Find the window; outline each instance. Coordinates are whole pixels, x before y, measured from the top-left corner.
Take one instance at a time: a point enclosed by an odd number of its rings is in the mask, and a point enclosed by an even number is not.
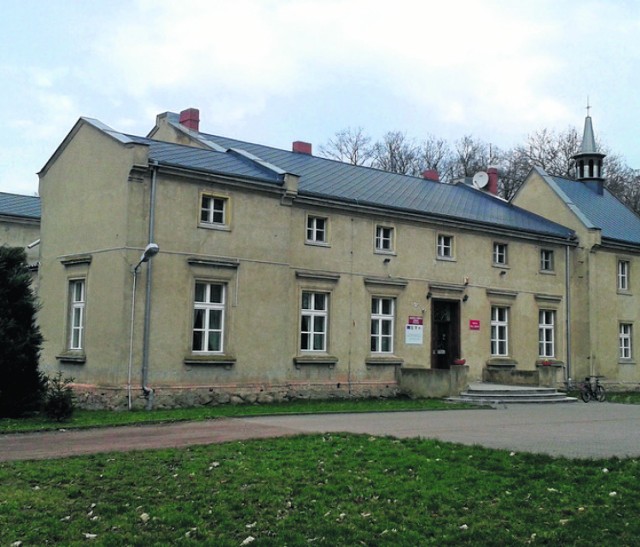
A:
[[[491,355],[496,356],[508,356],[508,308],[493,306],[491,310]]]
[[[85,296],[85,279],[78,279],[69,281],[69,340],[68,349],[73,350],[81,350],[84,346],[84,332],[85,310],[86,301]]]
[[[218,283],[195,282],[194,314],[192,344],[192,352],[215,353],[223,353],[225,298],[225,285]]]
[[[554,250],[542,249],[540,252],[540,271],[554,271]]]
[[[626,291],[629,290],[629,273],[630,265],[629,261],[623,260],[618,260],[618,270],[617,274],[618,284],[617,283],[618,290]]]
[[[301,317],[301,326],[300,330],[301,336],[300,347],[301,351],[326,351],[327,347],[328,298],[328,294],[319,292],[303,291],[302,294]]]
[[[393,353],[394,314],[394,300],[391,298],[373,297],[371,309],[371,330],[370,347],[372,353]]]
[[[507,248],[508,248],[507,244],[501,243],[493,243],[493,263],[497,265],[507,265]]]
[[[437,235],[437,258],[453,258],[453,236],[445,235]]]
[[[376,251],[389,252],[393,252],[393,240],[394,230],[392,227],[379,225],[376,226],[375,243],[375,247]]]
[[[555,311],[551,310],[539,310],[539,348],[538,352],[540,357],[555,357]]]
[[[311,215],[307,217],[306,237],[306,241],[310,243],[327,243],[327,225],[328,219],[323,217],[311,216]]]
[[[205,225],[222,226],[228,225],[228,199],[226,198],[203,194],[201,200],[200,222]]]
[[[632,358],[632,325],[628,323],[621,323],[619,326],[619,355],[620,359],[628,360]]]

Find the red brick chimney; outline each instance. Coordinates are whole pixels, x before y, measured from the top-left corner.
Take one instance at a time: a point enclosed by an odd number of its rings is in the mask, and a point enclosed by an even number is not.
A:
[[[180,112],[179,123],[187,128],[195,131],[199,131],[199,110],[195,108],[190,108]]]
[[[487,186],[487,191],[492,194],[498,196],[498,172],[497,168],[493,167],[488,167],[487,172],[489,179]]]
[[[432,181],[439,182],[439,174],[437,170],[433,169],[428,169],[424,171],[423,171],[422,175],[424,179]]]
[[[312,144],[307,142],[299,141],[294,141],[292,144],[292,151],[295,153],[305,154],[308,155],[312,155]]]

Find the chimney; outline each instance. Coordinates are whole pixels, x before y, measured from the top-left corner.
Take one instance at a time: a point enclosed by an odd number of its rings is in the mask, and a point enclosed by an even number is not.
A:
[[[498,196],[498,172],[497,168],[493,167],[488,167],[487,172],[489,179],[487,186],[487,191],[492,194]]]
[[[295,153],[305,154],[308,155],[312,155],[312,144],[307,142],[299,141],[294,141],[292,144],[292,151]]]
[[[433,169],[428,169],[422,172],[422,174],[423,178],[430,181],[439,182],[439,175],[437,170]]]
[[[180,112],[179,123],[187,128],[195,131],[199,131],[199,110],[195,108],[190,108]]]

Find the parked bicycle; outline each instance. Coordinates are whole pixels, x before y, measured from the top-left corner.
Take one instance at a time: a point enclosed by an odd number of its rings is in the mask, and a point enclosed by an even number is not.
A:
[[[604,386],[601,385],[600,380],[604,376],[590,376],[585,378],[585,382],[580,385],[580,398],[586,403],[593,399],[599,402],[605,401],[606,397],[606,392]]]

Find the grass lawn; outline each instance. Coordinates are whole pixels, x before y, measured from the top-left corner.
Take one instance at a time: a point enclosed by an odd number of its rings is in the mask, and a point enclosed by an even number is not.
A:
[[[109,545],[324,545],[636,545],[640,534],[640,495],[637,487],[640,474],[638,459],[574,460],[508,452],[415,439],[403,440],[343,434],[327,434],[221,444],[183,449],[105,454],[47,461],[0,463],[0,545],[86,544]]]
[[[222,405],[211,407],[201,407],[181,409],[145,411],[90,411],[76,410],[71,420],[61,423],[53,422],[42,416],[18,419],[0,419],[0,434],[8,433],[89,427],[109,426],[193,420],[202,420],[226,417],[302,413],[359,412],[423,410],[451,410],[465,408],[479,408],[473,405],[450,404],[438,399],[421,399],[394,398],[388,399],[325,400],[319,401],[301,400],[284,403],[245,405]]]

